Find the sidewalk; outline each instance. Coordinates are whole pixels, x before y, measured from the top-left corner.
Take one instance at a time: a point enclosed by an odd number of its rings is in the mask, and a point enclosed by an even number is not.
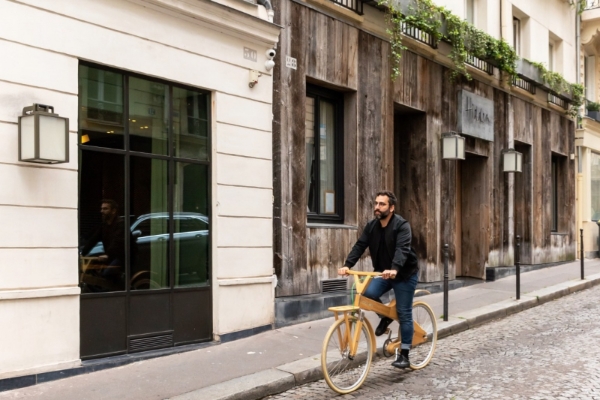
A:
[[[0,392],[0,399],[40,398],[49,399],[167,399],[181,400],[256,399],[320,378],[320,351],[323,338],[333,319],[327,318],[270,331],[248,338],[191,351],[138,362],[124,366],[48,382],[10,391]],[[515,300],[515,275],[493,282],[477,284],[449,291],[449,321],[438,320],[439,337],[448,336],[492,320],[539,305],[562,296],[600,284],[600,259],[585,261],[586,280],[580,280],[580,261],[521,274],[521,300]],[[433,307],[436,316],[442,316],[443,293],[419,297]],[[385,335],[377,339],[379,349],[385,339]],[[395,322],[390,328],[398,329]]]

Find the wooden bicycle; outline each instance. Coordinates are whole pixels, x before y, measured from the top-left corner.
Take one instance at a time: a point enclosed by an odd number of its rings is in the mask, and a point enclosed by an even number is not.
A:
[[[330,388],[341,394],[346,394],[357,390],[364,382],[370,369],[372,361],[376,352],[376,341],[374,331],[369,321],[365,316],[365,311],[372,311],[398,321],[395,299],[386,305],[370,299],[362,295],[372,279],[376,278],[381,273],[354,271],[349,270],[347,274],[355,276],[356,296],[352,305],[332,307],[328,309],[334,313],[335,320],[325,336],[321,354],[321,364],[325,379]],[[410,369],[422,369],[429,363],[433,356],[437,340],[437,324],[433,311],[429,305],[421,301],[414,301],[413,306],[413,314],[414,332],[410,354]],[[399,328],[397,337],[392,338],[392,331],[388,328],[387,332],[388,337],[383,345],[382,352],[384,356],[390,357],[398,352],[400,347],[400,332]],[[414,293],[430,293],[425,290],[418,290]]]

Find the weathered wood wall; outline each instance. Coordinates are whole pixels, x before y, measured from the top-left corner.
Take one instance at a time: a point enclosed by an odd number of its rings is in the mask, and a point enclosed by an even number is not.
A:
[[[415,247],[420,259],[420,281],[440,281],[443,277],[442,244],[450,243],[451,274],[454,278],[457,245],[462,259],[462,274],[484,278],[486,266],[513,265],[513,235],[520,234],[524,237],[522,262],[538,263],[574,258],[574,184],[573,163],[567,156],[573,152],[574,123],[555,111],[541,108],[476,80],[451,81],[448,68],[407,50],[402,57],[401,76],[393,83],[390,78],[389,44],[373,35],[289,0],[275,0],[276,22],[283,26],[274,73],[274,232],[275,266],[279,281],[276,296],[300,295],[320,292],[320,280],[333,278],[366,222],[372,218],[373,193],[382,188],[395,189],[400,199],[397,211],[411,222]],[[344,92],[344,226],[320,226],[306,222],[305,141],[305,102],[307,82]],[[468,137],[465,147],[477,165],[479,190],[465,184],[470,172],[463,164],[462,185],[456,162],[441,161],[440,137],[443,132],[456,130],[458,89],[464,89],[494,101],[494,143]],[[551,222],[549,174],[553,154],[565,156],[560,179],[565,191],[560,200],[560,234],[551,234],[549,228]],[[524,173],[511,178],[502,172],[501,151],[509,146],[528,151],[524,159]],[[285,67],[285,55],[297,58],[297,70]],[[370,268],[367,251],[357,268]],[[480,222],[469,226],[474,217]],[[511,228],[514,217],[515,231]]]

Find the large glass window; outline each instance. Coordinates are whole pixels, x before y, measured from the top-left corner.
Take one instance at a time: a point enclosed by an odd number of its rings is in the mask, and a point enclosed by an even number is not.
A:
[[[342,221],[343,215],[343,208],[342,169],[340,165],[342,158],[342,112],[343,100],[339,94],[310,86],[307,89],[305,124],[306,168],[306,189],[308,218],[314,220]]]
[[[208,284],[209,280],[209,235],[210,229],[209,174],[209,93],[82,63],[80,67],[79,127],[80,135],[80,248],[81,256],[80,283],[83,293],[159,289]]]
[[[591,219],[595,221],[600,220],[600,154],[596,153],[591,153],[591,215]]]

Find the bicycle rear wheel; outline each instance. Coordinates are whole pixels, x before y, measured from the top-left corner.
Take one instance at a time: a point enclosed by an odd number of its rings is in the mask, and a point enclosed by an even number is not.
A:
[[[371,340],[371,336],[367,327],[366,323],[363,323],[359,333],[356,353],[354,357],[349,357],[350,347],[350,343],[356,332],[358,319],[351,315],[349,325],[343,318],[338,320],[331,326],[324,339],[321,356],[321,364],[325,380],[331,389],[341,394],[347,394],[359,388],[365,380],[370,369],[373,355],[373,348]]]
[[[433,356],[437,341],[437,323],[433,311],[430,306],[423,302],[415,302],[413,305],[413,322],[415,329],[413,339],[412,348],[409,355],[410,364],[410,368],[414,370],[422,369],[429,363]]]

